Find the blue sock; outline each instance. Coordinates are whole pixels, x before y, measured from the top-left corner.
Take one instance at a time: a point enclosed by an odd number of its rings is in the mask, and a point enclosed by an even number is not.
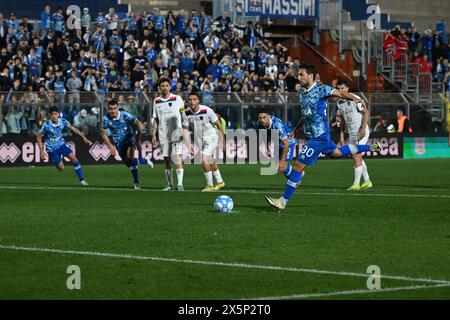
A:
[[[341,152],[341,157],[346,157],[351,155],[352,153],[350,149],[349,145],[345,145],[339,148]]]
[[[292,167],[289,163],[287,166],[287,167],[284,172],[283,172],[287,179],[288,178],[289,180],[289,175],[290,175],[292,171]]]
[[[139,157],[139,164],[147,164],[147,160],[145,158],[141,157]]]
[[[358,150],[357,154],[358,152],[358,154],[361,153],[370,151],[370,145],[356,145],[356,146]]]
[[[134,182],[135,183],[139,183],[138,174],[138,159],[134,158],[131,162],[131,166],[130,169],[133,176]]]
[[[287,200],[291,199],[295,191],[297,186],[301,181],[302,177],[302,173],[301,172],[292,170],[291,174],[289,175],[285,190],[284,194],[283,192],[283,197],[286,201]]]
[[[370,145],[345,145],[340,148],[339,148],[341,152],[341,157],[346,157],[351,155],[358,154],[365,152],[370,151]]]
[[[79,162],[75,162],[74,164],[73,162],[73,167],[80,181],[85,179],[84,178],[84,177],[81,164]]]

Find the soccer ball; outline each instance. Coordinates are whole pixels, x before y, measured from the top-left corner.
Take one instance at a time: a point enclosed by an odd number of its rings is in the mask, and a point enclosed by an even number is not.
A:
[[[233,201],[230,197],[225,195],[220,195],[222,196],[217,197],[214,203],[214,208],[218,211],[222,213],[228,213],[228,214],[232,212],[234,206],[234,202]]]

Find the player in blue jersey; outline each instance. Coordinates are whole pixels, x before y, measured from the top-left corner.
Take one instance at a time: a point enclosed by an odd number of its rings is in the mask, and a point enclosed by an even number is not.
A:
[[[341,92],[329,86],[320,84],[315,81],[316,73],[316,69],[314,65],[310,64],[304,64],[299,67],[299,81],[302,88],[300,92],[300,111],[305,131],[307,141],[293,166],[287,164],[285,168],[280,164],[279,170],[289,174],[284,194],[279,198],[273,198],[266,195],[266,199],[271,206],[279,210],[283,210],[288,202],[292,197],[296,189],[302,178],[302,173],[308,165],[312,165],[316,164],[318,158],[321,153],[337,158],[344,157],[369,151],[376,152],[382,151],[379,143],[371,145],[361,145],[349,144],[338,148],[335,143],[331,140],[330,131],[327,115],[327,98],[334,96],[364,104],[364,101],[355,96],[345,92]],[[365,127],[359,133],[362,138],[365,134]],[[294,134],[300,127],[300,121],[294,130]]]
[[[278,130],[279,134],[279,171],[285,174],[287,178],[291,172],[284,172],[288,162],[294,160],[294,151],[296,142],[294,138],[290,137],[292,129],[288,126],[280,119],[270,114],[268,110],[263,109],[258,112],[258,128],[270,130]]]
[[[41,160],[43,160],[49,157],[59,171],[64,171],[64,164],[62,161],[62,157],[68,157],[72,163],[75,171],[80,181],[83,186],[88,186],[88,183],[84,179],[82,168],[72,149],[67,144],[62,135],[63,131],[67,128],[71,130],[75,134],[81,137],[86,144],[92,145],[92,142],[85,137],[79,130],[71,125],[69,121],[63,118],[60,118],[59,112],[57,107],[50,107],[49,110],[50,119],[45,122],[37,134],[37,142],[39,147]],[[41,142],[44,137],[45,143]]]
[[[110,150],[112,156],[115,157],[118,153],[124,162],[126,166],[130,168],[134,182],[134,189],[139,190],[140,188],[138,174],[138,159],[134,157],[136,148],[140,149],[141,145],[141,137],[144,127],[142,123],[134,115],[119,109],[117,100],[110,100],[108,103],[108,114],[103,117],[102,128],[100,134]],[[111,142],[108,136],[108,131],[111,134],[114,145]],[[135,134],[137,130],[137,135]]]

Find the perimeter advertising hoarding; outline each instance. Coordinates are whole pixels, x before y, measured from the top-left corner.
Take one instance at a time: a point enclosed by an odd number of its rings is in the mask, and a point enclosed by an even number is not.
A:
[[[11,135],[3,135],[0,139],[0,167],[13,166],[44,166],[52,165],[48,159],[42,160],[40,158],[39,149],[35,139],[27,136]],[[108,148],[99,137],[90,137],[94,144],[91,146],[86,145],[77,137],[64,137],[75,152],[78,158],[82,164],[119,164],[121,160],[119,156],[112,157]],[[403,141],[401,137],[397,136],[378,136],[370,139],[369,143],[380,141],[384,150],[380,153],[367,153],[365,157],[372,158],[403,158]],[[242,142],[237,142],[229,141],[227,147],[227,155],[226,163],[245,163],[246,159],[248,160],[248,145]],[[143,139],[142,146],[143,156],[150,155],[153,161],[157,163],[164,161],[159,148],[153,148],[149,136]],[[305,141],[300,138],[296,147],[295,155],[301,150]],[[191,162],[186,147],[184,151],[184,157],[187,162]],[[265,153],[265,146],[260,144],[259,148],[261,152]],[[68,163],[68,158],[64,160]]]
[[[404,159],[440,158],[450,158],[450,154],[449,137],[404,137]]]

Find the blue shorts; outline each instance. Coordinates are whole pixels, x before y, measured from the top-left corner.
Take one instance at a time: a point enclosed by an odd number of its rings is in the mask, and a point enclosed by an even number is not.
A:
[[[317,139],[311,139],[307,141],[297,159],[300,163],[307,165],[312,165],[316,164],[319,156],[322,152],[326,155],[331,153],[337,149],[337,147],[335,143],[329,139],[323,139],[319,138]]]
[[[57,149],[51,152],[48,152],[48,154],[53,163],[57,166],[62,162],[62,158],[63,156],[65,157],[69,155],[69,154],[74,152],[73,151],[67,144],[65,144],[63,145]]]
[[[291,144],[290,146],[289,144],[289,149],[287,154],[286,157],[286,161],[292,161],[294,158],[295,144]],[[279,155],[280,161],[281,159],[284,147],[280,147]]]
[[[127,156],[128,150],[130,147],[134,149],[135,147],[135,137],[127,137],[125,140],[120,143],[116,144],[116,148],[119,154],[123,161]]]

